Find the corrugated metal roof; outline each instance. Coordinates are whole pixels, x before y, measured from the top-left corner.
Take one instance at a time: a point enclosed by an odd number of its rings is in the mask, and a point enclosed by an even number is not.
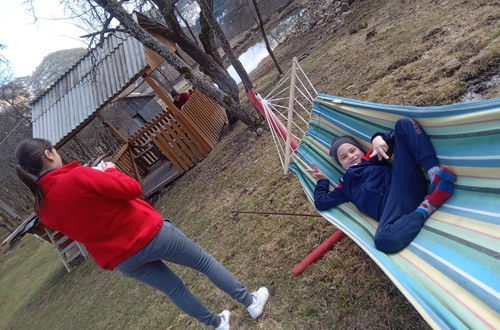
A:
[[[119,32],[105,40],[102,48],[95,48],[84,57],[67,72],[44,93],[35,100],[32,105],[33,137],[44,138],[55,144],[60,141],[116,94],[121,91],[132,78],[147,66],[147,62],[143,45],[134,38],[126,34]]]

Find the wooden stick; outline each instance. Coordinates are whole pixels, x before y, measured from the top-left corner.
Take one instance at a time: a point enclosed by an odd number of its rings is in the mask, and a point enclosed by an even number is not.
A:
[[[290,163],[291,135],[293,116],[293,109],[295,89],[296,71],[296,67],[297,59],[295,56],[292,61],[291,77],[289,97],[288,108],[287,130],[286,137],[285,157],[284,164],[284,174],[286,175],[288,172],[288,167]]]
[[[244,214],[252,214],[271,215],[281,215],[294,216],[313,217],[321,217],[321,215],[313,214],[292,213],[274,212],[267,212],[249,211],[231,211],[231,213]]]

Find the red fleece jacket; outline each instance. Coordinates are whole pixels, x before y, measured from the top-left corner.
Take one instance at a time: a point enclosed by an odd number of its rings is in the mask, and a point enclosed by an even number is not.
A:
[[[162,216],[148,203],[138,198],[142,193],[142,188],[137,181],[115,169],[108,169],[104,172],[80,165],[75,161],[62,167],[48,172],[39,178],[38,183],[44,192],[45,202],[40,211],[39,217],[44,225],[61,232],[73,239],[84,244],[99,266],[105,269],[112,270],[120,263],[146,246],[158,232],[163,222]]]

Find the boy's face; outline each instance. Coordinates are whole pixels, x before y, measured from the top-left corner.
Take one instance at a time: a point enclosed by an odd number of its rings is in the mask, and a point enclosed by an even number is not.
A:
[[[337,156],[341,165],[344,169],[348,169],[351,166],[357,164],[361,162],[363,156],[363,152],[357,147],[349,143],[344,143],[338,147],[337,152]]]

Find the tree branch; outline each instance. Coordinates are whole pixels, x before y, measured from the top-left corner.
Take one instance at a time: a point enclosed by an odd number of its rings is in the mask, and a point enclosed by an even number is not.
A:
[[[80,38],[88,38],[92,37],[99,36],[103,37],[105,33],[123,32],[127,32],[127,30],[120,28],[111,28],[107,29],[104,29],[100,31],[80,36]]]

